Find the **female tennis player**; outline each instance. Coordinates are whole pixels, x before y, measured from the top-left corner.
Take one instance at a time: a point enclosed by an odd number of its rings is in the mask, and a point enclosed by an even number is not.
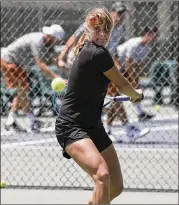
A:
[[[108,204],[123,191],[123,181],[120,166],[116,152],[109,137],[106,132],[101,121],[101,114],[105,96],[109,82],[112,81],[120,90],[124,94],[132,98],[131,102],[142,101],[142,93],[136,91],[126,79],[122,76],[114,65],[113,59],[105,47],[109,39],[111,31],[113,27],[113,21],[109,12],[104,8],[96,8],[88,13],[85,20],[85,32],[76,46],[76,58],[74,62],[69,76],[67,90],[62,103],[59,114],[56,121],[56,133],[57,139],[63,150],[63,156],[69,159],[71,158],[85,171],[91,176],[94,181],[94,190],[91,198],[88,203],[91,204]]]

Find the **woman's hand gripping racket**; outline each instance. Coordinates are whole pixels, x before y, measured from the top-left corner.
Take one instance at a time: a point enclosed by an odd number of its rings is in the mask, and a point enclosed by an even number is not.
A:
[[[136,91],[140,94],[140,98],[136,99],[134,99],[128,96],[118,96],[112,97],[107,95],[105,98],[107,100],[108,100],[105,104],[104,102],[103,109],[104,113],[105,113],[109,110],[105,107],[108,105],[112,102],[120,102],[118,103],[122,102],[131,101],[133,103],[137,103],[143,100],[144,98],[144,97],[143,93],[141,89],[139,89]]]
[[[121,102],[130,101],[131,98],[127,96],[118,96],[112,97],[107,95],[105,98],[106,99],[108,99],[108,102],[104,103],[103,107],[105,107],[113,101],[116,102]]]
[[[104,107],[111,103],[111,101],[117,102],[121,102],[130,101],[133,103],[136,103],[141,101],[145,98],[144,97],[143,93],[141,89],[137,90],[137,91],[140,95],[141,96],[137,99],[134,99],[128,96],[118,96],[112,97],[107,95],[105,98],[111,100],[109,101],[108,102],[104,104]]]

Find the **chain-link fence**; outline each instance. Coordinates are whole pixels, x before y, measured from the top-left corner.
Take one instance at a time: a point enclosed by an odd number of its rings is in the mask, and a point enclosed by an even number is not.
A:
[[[150,49],[143,67],[146,78],[138,80],[144,89],[145,99],[142,105],[145,110],[156,112],[156,116],[150,121],[138,122],[135,106],[128,102],[124,104],[129,121],[134,123],[142,128],[150,127],[150,133],[134,141],[128,141],[124,130],[118,117],[113,121],[113,135],[111,136],[115,143],[118,155],[123,172],[125,189],[138,189],[174,191],[178,190],[178,116],[176,116],[176,111],[178,106],[177,95],[177,85],[176,74],[178,63],[179,25],[178,20],[179,1],[124,1],[128,9],[125,20],[125,29],[126,41],[131,38],[141,36],[146,26],[150,28],[154,26],[158,27],[157,38],[150,44]],[[92,180],[71,160],[68,161],[62,157],[61,150],[56,140],[54,130],[54,125],[56,114],[52,106],[52,92],[50,86],[50,79],[46,78],[39,70],[32,60],[32,65],[28,64],[25,68],[28,74],[30,83],[30,89],[29,94],[31,105],[31,110],[43,123],[46,127],[45,131],[37,134],[25,133],[19,133],[15,134],[6,130],[6,123],[12,100],[17,93],[17,89],[8,89],[4,83],[3,70],[1,70],[1,171],[1,179],[5,179],[8,186],[27,187],[70,188],[92,188]],[[15,1],[5,0],[1,2],[1,47],[5,48],[15,40],[24,34],[41,31],[43,26],[54,24],[60,24],[66,32],[65,40],[57,46],[57,51],[73,33],[83,21],[85,13],[89,8],[97,6],[105,6],[110,9],[113,1],[46,1]],[[27,119],[22,110],[17,110],[17,119],[21,126],[25,128]],[[48,65],[51,70],[63,75],[62,71],[51,63],[54,61],[48,60]],[[103,116],[104,124],[106,122],[107,115]],[[156,110],[153,110],[153,105],[155,105]],[[48,128],[52,130],[47,132]],[[53,57],[58,53],[54,53]]]

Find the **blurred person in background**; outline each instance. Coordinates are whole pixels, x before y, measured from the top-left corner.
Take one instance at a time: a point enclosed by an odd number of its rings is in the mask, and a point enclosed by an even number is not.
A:
[[[139,89],[139,78],[141,75],[144,69],[146,62],[146,57],[147,57],[150,50],[149,45],[150,42],[154,40],[156,36],[157,28],[150,29],[146,27],[143,32],[142,36],[140,37],[131,38],[122,44],[117,46],[117,53],[119,65],[119,69],[122,74],[129,80],[136,89]],[[121,113],[121,110],[116,102],[114,102],[108,109],[107,117],[107,121],[108,133],[111,133],[111,130],[112,124],[115,118],[121,115],[125,116],[126,122],[122,120],[122,125],[125,127],[127,135],[129,138],[134,139],[138,137],[140,137],[146,134],[150,131],[148,128],[141,130],[136,126],[129,124],[128,119],[125,113]],[[139,121],[143,121],[148,120],[154,117],[154,115],[152,114],[146,113],[143,109],[141,103],[136,103],[135,105],[137,112],[137,114]],[[113,85],[112,90],[109,90],[113,96],[119,95],[118,89],[114,86]]]
[[[146,64],[146,60],[148,55],[150,51],[150,47],[149,44],[153,41],[155,40],[157,33],[157,28],[155,27],[151,29],[147,27],[146,27],[143,32],[141,37],[135,37],[130,39],[121,45],[117,46],[117,50],[120,66],[120,71],[131,83],[136,89],[139,89],[139,85],[140,83],[139,81],[142,74],[144,70]],[[139,103],[135,104],[139,121],[142,121],[150,119],[155,116],[154,115],[146,113],[143,109],[141,104]]]
[[[35,132],[39,132],[39,124],[35,116],[30,109],[30,104],[28,95],[29,93],[29,86],[28,75],[25,68],[35,63],[40,70],[42,72],[48,77],[52,79],[60,76],[50,70],[45,60],[47,57],[51,56],[54,51],[54,47],[57,41],[60,41],[64,38],[65,32],[63,28],[59,25],[55,24],[48,27],[43,27],[42,32],[34,32],[26,34],[18,38],[13,42],[9,45],[1,50],[1,69],[5,82],[7,88],[16,88],[16,94],[13,98],[10,111],[6,123],[5,128],[7,131],[14,130],[12,131]],[[17,123],[16,118],[16,113],[17,109],[21,109],[26,114],[28,121],[28,127],[26,131]]]

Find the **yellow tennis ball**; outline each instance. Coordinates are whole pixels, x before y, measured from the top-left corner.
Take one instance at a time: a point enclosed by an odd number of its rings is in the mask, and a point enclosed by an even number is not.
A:
[[[1,182],[1,188],[5,188],[6,187],[6,183],[3,179]]]
[[[65,81],[61,78],[54,78],[51,84],[52,89],[57,92],[58,92],[62,91],[65,87]]]
[[[154,108],[157,112],[160,110],[160,105],[155,105]]]

